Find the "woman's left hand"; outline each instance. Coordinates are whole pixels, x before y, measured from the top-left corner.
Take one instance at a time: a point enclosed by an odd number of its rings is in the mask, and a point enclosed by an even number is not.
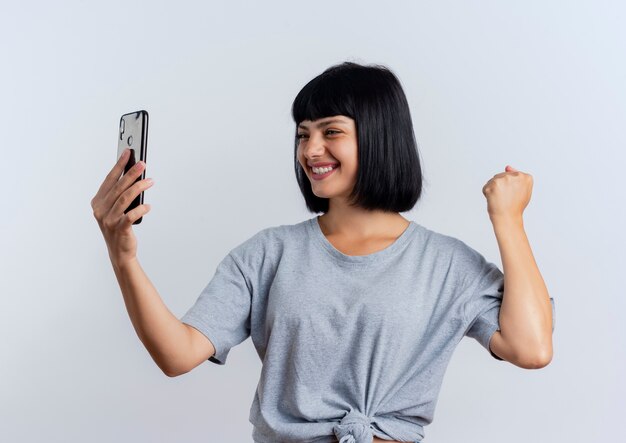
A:
[[[489,218],[521,218],[524,210],[528,204],[532,193],[533,179],[531,175],[517,170],[507,164],[504,172],[495,175],[483,186],[482,191],[487,200]]]

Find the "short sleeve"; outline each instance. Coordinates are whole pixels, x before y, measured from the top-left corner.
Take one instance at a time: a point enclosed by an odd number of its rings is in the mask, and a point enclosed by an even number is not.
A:
[[[241,267],[230,252],[218,265],[212,279],[202,291],[194,304],[184,315],[180,320],[202,332],[214,345],[217,352],[207,360],[217,364],[224,365],[231,348],[241,343],[250,336],[251,292]]]
[[[499,322],[499,316],[501,304],[503,299],[504,283],[504,276],[502,272],[495,264],[488,262],[480,255],[477,271],[478,275],[476,279],[469,289],[471,295],[467,303],[466,310],[470,323],[466,335],[475,339],[496,359],[501,361],[504,360],[492,353],[489,347],[489,343],[490,339],[495,332],[500,329]]]
[[[469,295],[465,308],[466,318],[470,323],[465,335],[475,339],[496,359],[502,361],[503,359],[495,355],[489,347],[490,339],[496,331],[500,330],[499,317],[504,291],[504,273],[493,263],[488,261],[478,252],[463,243],[464,253],[462,254],[464,271],[471,283],[466,289]],[[552,308],[552,330],[554,330],[555,320],[555,310],[554,299],[550,297]]]

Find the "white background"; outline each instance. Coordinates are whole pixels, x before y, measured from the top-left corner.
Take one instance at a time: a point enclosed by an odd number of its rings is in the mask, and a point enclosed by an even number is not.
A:
[[[247,418],[262,365],[249,339],[232,350],[225,367],[207,361],[186,375],[169,379],[158,368],[134,332],[89,202],[115,161],[119,116],[143,108],[151,114],[147,176],[156,180],[144,199],[153,209],[135,229],[139,244],[139,260],[170,310],[179,318],[193,303],[227,252],[265,227],[296,223],[315,215],[307,211],[293,173],[293,122],[289,113],[293,99],[304,84],[330,66],[345,60],[385,64],[399,76],[410,104],[426,180],[422,200],[404,216],[432,229],[462,239],[501,267],[499,252],[481,188],[508,164],[534,177],[533,197],[525,212],[525,226],[536,260],[556,306],[553,361],[541,370],[526,370],[494,359],[472,339],[462,340],[448,368],[432,425],[425,427],[425,443],[626,442],[622,413],[626,410],[625,366],[624,289],[626,117],[625,8],[621,2],[588,1],[292,2],[1,2],[0,7],[0,126],[2,157],[0,164],[0,434],[6,442],[250,442],[252,428]]]

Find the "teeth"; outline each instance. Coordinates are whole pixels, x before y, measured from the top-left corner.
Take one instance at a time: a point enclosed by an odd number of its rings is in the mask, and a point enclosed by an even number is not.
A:
[[[313,172],[314,172],[317,174],[323,174],[333,169],[335,167],[331,166],[326,167],[318,168],[312,167]]]

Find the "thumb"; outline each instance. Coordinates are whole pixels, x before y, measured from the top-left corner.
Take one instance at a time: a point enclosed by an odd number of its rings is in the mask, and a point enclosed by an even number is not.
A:
[[[508,172],[517,172],[517,169],[516,169],[509,165],[506,165],[505,171]]]

